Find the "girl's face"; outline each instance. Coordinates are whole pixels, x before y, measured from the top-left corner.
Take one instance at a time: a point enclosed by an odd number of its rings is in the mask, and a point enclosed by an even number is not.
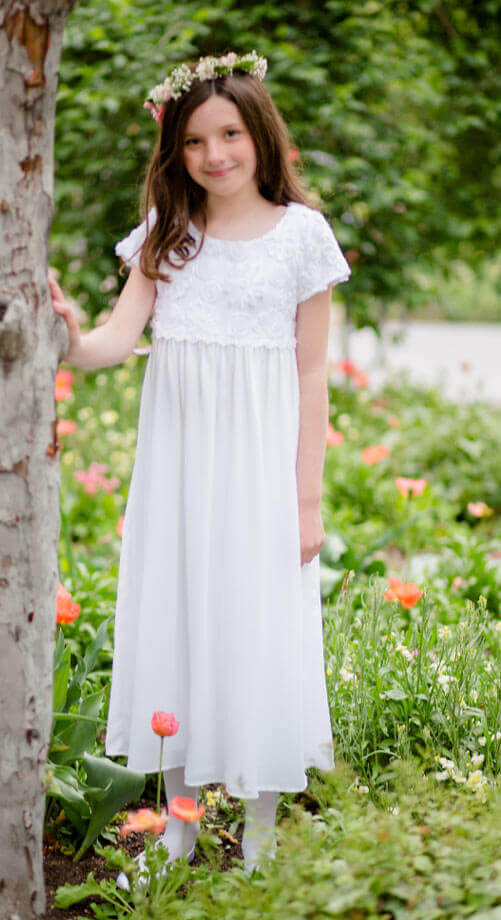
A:
[[[186,169],[193,181],[202,187],[210,195],[230,197],[251,184],[257,187],[255,176],[257,163],[255,145],[236,105],[225,97],[213,94],[193,111],[187,123],[184,141],[184,161]]]

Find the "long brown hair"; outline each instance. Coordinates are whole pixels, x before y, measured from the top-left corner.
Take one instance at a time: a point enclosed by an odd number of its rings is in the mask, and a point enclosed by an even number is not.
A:
[[[174,253],[185,262],[195,257],[203,244],[203,234],[199,249],[194,250],[195,240],[189,232],[188,224],[193,214],[200,214],[206,226],[206,191],[191,179],[184,165],[184,141],[187,123],[194,110],[214,94],[224,96],[236,105],[253,140],[256,151],[256,178],[260,194],[269,201],[279,205],[297,202],[316,207],[308,198],[300,178],[289,159],[290,142],[287,128],[268,92],[257,77],[241,71],[211,80],[194,80],[191,89],[176,100],[171,100],[165,104],[161,127],[149,164],[141,196],[141,213],[146,222],[147,237],[141,250],[140,267],[143,273],[152,280],[171,281],[170,277],[159,270],[159,263],[164,260],[173,267],[169,254]],[[151,230],[148,224],[148,213],[153,204],[156,209],[156,220]]]

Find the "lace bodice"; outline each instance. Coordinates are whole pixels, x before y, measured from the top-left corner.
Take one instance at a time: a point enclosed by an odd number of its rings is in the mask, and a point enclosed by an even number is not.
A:
[[[299,203],[290,203],[276,225],[261,237],[249,240],[227,240],[206,236],[200,253],[181,268],[173,268],[164,262],[161,267],[173,280],[169,283],[156,281],[156,295],[151,323],[153,336],[186,340],[241,345],[262,345],[270,347],[296,347],[295,322],[298,304],[333,284],[349,280],[351,270],[327,221],[321,213]],[[139,266],[139,249],[145,238],[146,220],[115,246],[115,252],[129,264]],[[190,222],[190,231],[198,245],[201,235],[197,228]],[[156,211],[153,206],[148,215],[150,228],[156,218]]]

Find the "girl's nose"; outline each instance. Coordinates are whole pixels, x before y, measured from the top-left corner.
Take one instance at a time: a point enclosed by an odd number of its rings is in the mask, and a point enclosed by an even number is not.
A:
[[[208,142],[207,149],[207,164],[211,169],[219,165],[224,162],[225,158],[224,153],[218,142]]]

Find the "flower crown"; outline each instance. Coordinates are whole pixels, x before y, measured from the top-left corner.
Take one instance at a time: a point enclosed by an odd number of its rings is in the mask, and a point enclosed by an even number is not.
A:
[[[238,55],[234,52],[230,52],[218,58],[212,56],[202,57],[195,65],[182,64],[174,68],[164,81],[150,90],[144,103],[144,108],[148,109],[157,122],[161,123],[166,103],[171,99],[177,100],[185,92],[189,91],[193,82],[197,79],[201,81],[214,79],[228,74],[232,74],[234,70],[240,70],[264,80],[268,65],[266,58],[258,56],[257,52],[254,50],[246,55]]]

